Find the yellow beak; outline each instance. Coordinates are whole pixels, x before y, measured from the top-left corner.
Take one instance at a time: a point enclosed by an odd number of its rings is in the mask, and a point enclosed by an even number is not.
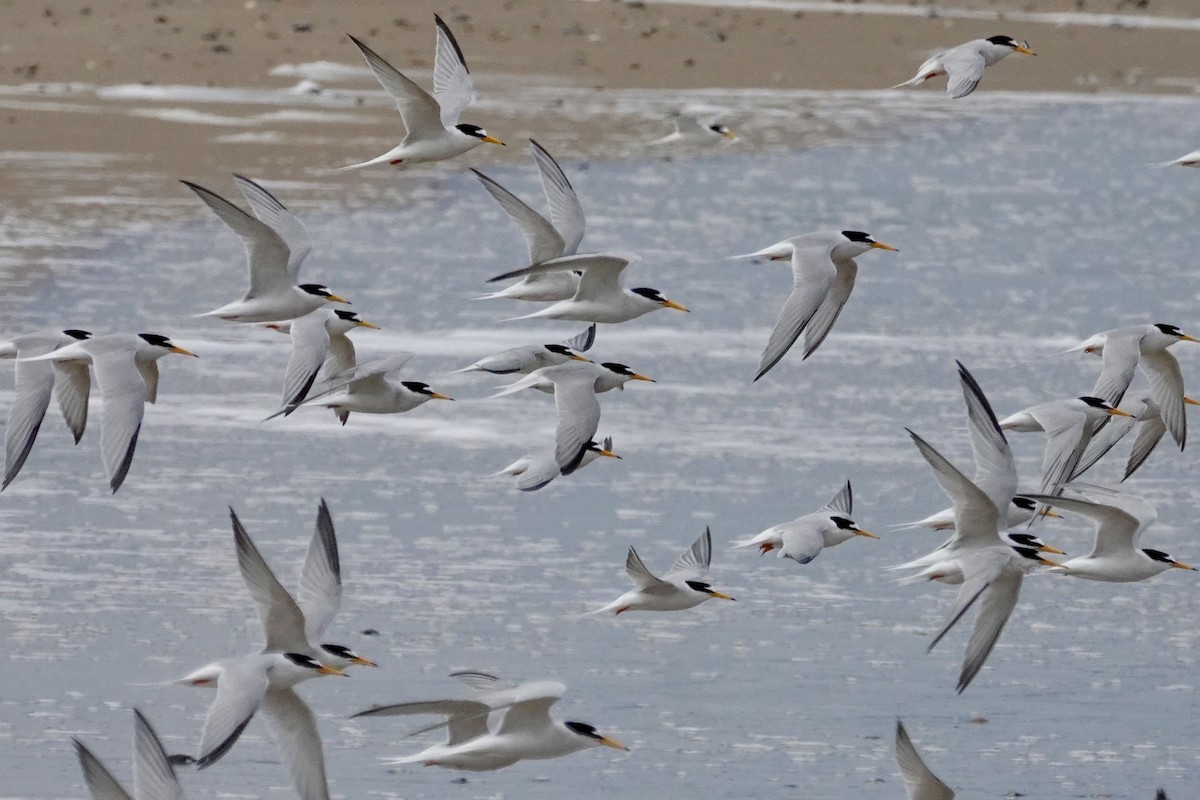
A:
[[[1109,411],[1109,415],[1124,416],[1133,418],[1135,416],[1127,412],[1122,410],[1118,408],[1114,408]]]
[[[710,593],[712,597],[734,601],[736,601],[736,599],[726,594],[719,592],[715,591],[711,591]]]
[[[1193,337],[1189,335],[1182,335],[1180,338],[1181,341],[1196,342],[1200,341]]]
[[[572,353],[570,356],[571,359],[579,361],[588,363],[592,363],[590,359],[586,357],[576,353]]]
[[[644,375],[640,374],[635,374],[631,376],[631,380],[634,380],[648,382],[656,382],[655,380]]]
[[[341,303],[349,305],[350,301],[340,296],[332,294],[327,295],[327,301]]]
[[[673,301],[669,300],[663,300],[662,305],[666,308],[668,308],[685,312],[689,312],[689,309]]]
[[[1186,396],[1183,398],[1184,404],[1200,405],[1200,401],[1198,401],[1190,397]]]
[[[868,531],[860,529],[855,530],[856,535],[864,536],[869,538],[878,539],[880,538],[878,536]]]
[[[1039,552],[1045,552],[1049,553],[1062,555],[1066,555],[1065,552],[1057,548],[1047,545],[1043,545],[1039,548]]]
[[[733,140],[737,138],[736,134],[731,130],[727,130],[722,134],[725,138]]]
[[[1181,562],[1174,561],[1170,563],[1172,567],[1183,569],[1196,571],[1196,568]]]
[[[503,146],[507,146],[504,142],[489,135],[482,137],[482,141]]]
[[[873,242],[871,245],[872,248],[885,250],[888,251],[898,252],[898,249],[889,245],[879,242]]]
[[[1055,567],[1061,567],[1062,565],[1056,562],[1051,561],[1043,558],[1038,558],[1037,562],[1043,565]]]
[[[608,737],[602,737],[597,741],[602,745],[616,749],[625,751],[629,751],[629,749],[617,741]]]
[[[1036,56],[1036,53],[1031,50],[1027,47],[1023,46],[1016,46],[1013,51],[1020,53],[1032,56]]]
[[[435,392],[430,394],[431,399],[453,401],[454,398]]]
[[[373,323],[366,321],[360,320],[356,322],[358,326],[367,328],[372,329],[380,329],[380,326]]]
[[[324,674],[341,676],[346,677],[350,677],[345,672],[340,669],[323,665],[317,669],[317,672]]]
[[[176,346],[172,346],[169,351],[170,352],[188,356],[199,357],[198,355],[190,351],[180,347]]]
[[[363,666],[374,667],[378,667],[378,664],[370,660],[357,656],[353,659],[352,663]]]
[[[612,451],[606,450],[599,450],[597,455],[604,457],[608,457],[623,460],[621,456]]]

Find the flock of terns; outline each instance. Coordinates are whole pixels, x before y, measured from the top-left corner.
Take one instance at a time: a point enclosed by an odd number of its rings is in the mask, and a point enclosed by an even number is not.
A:
[[[1041,566],[1077,578],[1116,582],[1142,581],[1171,569],[1195,569],[1159,550],[1139,547],[1142,534],[1156,519],[1154,507],[1132,494],[1077,481],[1130,431],[1138,429],[1124,476],[1133,475],[1167,433],[1181,450],[1186,440],[1185,395],[1180,367],[1168,348],[1194,339],[1172,324],[1156,323],[1099,332],[1075,349],[1102,358],[1101,373],[1088,395],[1048,401],[999,419],[970,370],[957,365],[974,459],[971,478],[914,430],[908,433],[953,506],[907,526],[952,531],[948,541],[924,557],[893,568],[911,570],[905,581],[935,580],[960,587],[932,650],[973,607],[977,609],[957,686],[960,693],[977,677],[1016,605],[1024,576]],[[523,346],[485,357],[460,371],[520,376],[499,395],[534,389],[554,394],[557,416],[555,439],[496,474],[515,477],[518,490],[533,491],[613,452],[611,437],[597,441],[601,393],[649,378],[618,362],[595,363],[585,355],[596,340],[596,323],[623,323],[660,309],[688,310],[653,287],[625,288],[621,277],[638,256],[622,252],[578,253],[586,229],[582,206],[563,170],[542,145],[530,142],[549,208],[548,218],[483,173],[472,171],[527,239],[530,265],[491,278],[491,283],[520,279],[486,296],[548,304],[522,317],[581,321],[590,326],[568,341]],[[259,710],[273,729],[296,792],[305,800],[329,798],[322,747],[313,713],[293,688],[303,681],[375,664],[344,646],[323,642],[340,604],[342,585],[336,536],[328,506],[322,501],[295,595],[283,587],[231,508],[237,564],[261,621],[265,642],[262,652],[211,662],[174,682],[214,690],[196,757],[168,755],[147,719],[135,710],[133,798],[147,800],[183,797],[174,770],[184,763],[208,768],[227,755]],[[335,305],[349,302],[323,284],[298,282],[311,243],[303,224],[258,182],[234,176],[251,214],[199,184],[184,182],[245,245],[251,284],[243,297],[206,313],[229,322],[264,325],[291,337],[278,417],[310,404],[330,408],[345,425],[351,413],[404,413],[431,399],[450,400],[421,381],[389,381],[413,356],[406,352],[359,364],[348,332],[377,326]],[[102,397],[101,451],[111,491],[118,491],[130,471],[146,403],[157,399],[158,361],[167,354],[196,355],[157,333],[106,334],[69,329],[15,337],[0,348],[0,356],[16,358],[16,391],[7,419],[4,488],[14,481],[29,455],[53,394],[77,443],[84,433],[93,378]],[[417,732],[445,729],[446,741],[393,761],[462,770],[496,770],[526,759],[553,758],[595,746],[628,749],[586,722],[556,720],[550,710],[566,689],[552,680],[515,684],[484,672],[455,672],[474,696],[375,706],[356,717],[431,715],[442,720]],[[856,257],[873,249],[895,251],[863,231],[805,233],[740,257],[790,261],[794,279],[753,378],[759,381],[803,337],[803,359],[812,355],[832,329],[856,282]],[[444,22],[436,17],[437,43],[431,95],[359,40],[350,37],[399,111],[407,134],[397,147],[346,169],[446,160],[498,139],[460,119],[475,93],[462,51]],[[708,582],[713,540],[707,529],[666,572],[656,576],[630,547],[625,567],[633,588],[593,613],[686,610],[713,598],[734,600]],[[848,481],[824,507],[734,544],[807,564],[826,549],[860,537],[878,538],[852,521],[852,490]],[[1026,43],[997,35],[959,45],[926,61],[902,88],[945,74],[952,99],[974,92],[986,68],[1013,52],[1034,55]],[[1087,517],[1095,528],[1093,552],[1061,563],[1046,556],[1063,552],[1043,543],[1031,527],[1056,510]],[[912,800],[945,800],[955,794],[930,771],[898,721],[894,754]],[[1037,488],[1022,491],[1006,432],[1044,432],[1048,440]],[[88,788],[95,800],[132,797],[82,742],[75,743]],[[728,138],[734,134],[721,125],[683,117],[662,144]],[[1125,397],[1139,370],[1149,388]],[[1194,152],[1169,164],[1200,166]]]

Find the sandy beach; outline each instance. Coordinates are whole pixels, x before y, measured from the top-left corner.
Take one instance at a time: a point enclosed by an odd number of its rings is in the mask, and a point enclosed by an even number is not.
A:
[[[433,13],[441,13],[455,31],[481,90],[482,102],[469,118],[517,143],[531,135],[571,143],[572,155],[613,154],[666,131],[675,91],[721,88],[880,90],[908,77],[924,57],[940,47],[1001,32],[1029,40],[1038,58],[1015,58],[988,73],[984,89],[958,107],[988,103],[987,91],[1138,92],[1194,94],[1200,84],[1200,66],[1194,58],[1200,9],[1190,0],[960,0],[938,6],[923,3],[861,4],[750,3],[741,8],[673,3],[551,0],[463,3],[337,3],[248,0],[194,3],[137,0],[28,3],[2,0],[6,32],[0,51],[0,117],[10,178],[0,185],[0,202],[31,224],[44,220],[67,181],[77,193],[140,206],[136,219],[163,209],[153,198],[195,207],[174,182],[182,176],[204,181],[239,170],[279,182],[304,177],[389,148],[402,131],[392,110],[345,36],[359,35],[400,68],[427,82],[433,51]],[[655,90],[663,112],[650,119],[585,120],[554,87],[586,89],[598,97],[625,90]],[[316,63],[335,79],[321,82],[346,94],[338,113],[308,114],[305,95],[283,95]],[[200,108],[174,86],[271,92],[267,110],[207,97]],[[523,158],[522,148],[484,148],[468,156],[459,167]],[[528,94],[537,88],[540,100],[534,104],[487,101]],[[331,188],[356,178],[331,172],[326,179]],[[1083,23],[1067,24],[1050,15],[1067,13]],[[68,154],[94,154],[87,164]],[[49,169],[59,180],[43,181]],[[755,147],[753,134],[741,146]]]

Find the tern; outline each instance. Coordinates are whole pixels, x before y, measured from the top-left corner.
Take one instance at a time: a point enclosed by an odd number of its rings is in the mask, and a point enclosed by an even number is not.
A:
[[[488,282],[496,282],[519,276],[548,274],[566,271],[577,271],[582,273],[577,290],[570,299],[560,301],[538,311],[514,319],[547,318],[602,323],[617,323],[629,321],[661,308],[668,308],[686,312],[687,308],[663,297],[658,290],[646,287],[626,289],[621,285],[621,274],[628,265],[641,259],[632,253],[606,253],[565,256],[492,277]]]
[[[661,138],[650,141],[649,145],[695,145],[700,146],[716,144],[737,139],[736,134],[726,126],[720,123],[713,117],[702,119],[695,115],[681,112],[673,116],[672,121],[674,129],[671,133]]]
[[[1192,570],[1197,569],[1176,560],[1162,550],[1137,548],[1142,534],[1158,518],[1155,509],[1140,497],[1116,492],[1106,492],[1103,501],[1086,496],[1065,496],[1035,495],[1034,499],[1089,518],[1095,525],[1094,549],[1087,555],[1066,561],[1049,571],[1091,580],[1111,582],[1132,582],[1144,580],[1173,568]],[[1094,493],[1101,487],[1090,487]]]
[[[654,379],[640,373],[634,372],[629,366],[616,362],[605,362],[597,363],[588,361],[587,366],[577,366],[572,370],[581,374],[591,373],[594,377],[593,389],[597,394],[617,389],[624,391],[624,385],[631,381],[649,382],[654,383]],[[547,393],[554,393],[555,382],[545,373],[548,368],[544,367],[531,372],[519,380],[506,386],[491,396],[493,398],[512,394],[528,389],[533,389]]]
[[[475,98],[474,84],[460,47],[443,20],[435,14],[437,33],[432,96],[396,69],[355,36],[348,37],[358,48],[380,84],[396,105],[406,130],[406,136],[399,145],[378,157],[340,168],[346,170],[386,163],[393,165],[444,160],[463,154],[482,143],[505,144],[476,125],[458,122],[461,115]]]
[[[897,719],[895,746],[895,760],[906,785],[906,790],[909,800],[953,800],[955,793],[939,779],[927,766],[910,739],[902,722]]]
[[[780,312],[761,359],[754,381],[758,380],[777,364],[801,335],[805,333],[804,358],[808,358],[822,343],[837,319],[853,288],[858,270],[854,257],[874,249],[897,251],[894,247],[878,242],[865,232],[848,230],[815,232],[793,237],[756,252],[730,257],[734,259],[763,258],[771,260],[790,260],[793,274],[793,289]]]
[[[331,378],[328,388],[319,393],[310,395],[301,403],[287,406],[266,418],[268,420],[281,415],[289,415],[299,407],[314,404],[333,409],[345,425],[350,413],[389,414],[407,412],[430,400],[452,400],[452,398],[434,391],[425,382],[405,381],[395,384],[387,380],[388,376],[397,373],[415,356],[411,353],[398,353],[393,355],[360,364]]]
[[[751,538],[735,542],[733,548],[758,547],[760,555],[775,550],[779,558],[790,558],[801,564],[807,564],[818,556],[824,548],[835,546],[858,536],[878,539],[876,535],[861,529],[850,519],[852,508],[852,489],[848,480],[838,493],[818,511],[768,529]]]
[[[1013,528],[1028,522],[1033,518],[1037,503],[1024,496],[1018,495],[1013,498],[1008,508],[1003,525],[1006,529]],[[955,529],[954,508],[948,508],[920,520],[891,526],[896,530],[906,530],[924,527],[940,531]],[[1052,513],[1046,516],[1059,516]]]
[[[1195,338],[1184,333],[1175,325],[1158,323],[1125,327],[1095,334],[1072,350],[1103,356],[1103,367],[1091,394],[1116,406],[1120,403],[1139,366],[1149,381],[1151,396],[1161,418],[1182,451],[1186,440],[1186,423],[1183,378],[1178,362],[1166,349],[1179,342],[1198,342]]]
[[[1027,42],[1019,42],[1008,36],[997,35],[964,43],[932,57],[922,64],[913,78],[892,87],[893,89],[918,85],[934,77],[944,74],[948,76],[947,93],[954,99],[965,97],[973,92],[982,78],[985,68],[994,64],[1014,52],[1032,56],[1036,55],[1029,47]]]
[[[433,714],[446,716],[445,723],[433,727],[446,727],[448,734],[447,742],[434,745],[416,754],[390,760],[391,764],[420,763],[424,765],[471,771],[488,771],[502,769],[522,760],[555,758],[596,746],[605,746],[620,750],[629,750],[624,745],[602,734],[591,724],[572,721],[561,722],[551,717],[550,710],[567,689],[563,684],[552,681],[535,681],[508,689],[491,692],[477,700],[449,699],[403,703],[376,707],[359,713],[355,717]],[[488,720],[493,711],[503,712],[495,732],[489,729]],[[500,682],[495,677],[482,674],[493,682]]]
[[[544,367],[556,366],[573,360],[587,362],[591,360],[580,354],[591,348],[595,340],[596,327],[594,323],[581,333],[561,343],[518,346],[486,357],[465,368],[455,371],[459,373],[478,371],[501,375],[518,373],[527,374]]]
[[[228,321],[247,323],[289,320],[309,313],[328,303],[349,303],[346,299],[333,293],[324,285],[311,283],[297,284],[299,269],[308,248],[300,244],[295,256],[287,240],[270,224],[249,214],[210,190],[189,181],[181,181],[189,188],[228,226],[241,238],[245,249],[249,274],[249,287],[242,298],[199,316],[215,316]],[[255,210],[266,215],[264,197],[272,197],[264,189],[239,176],[238,186],[258,199]],[[308,241],[301,225],[298,234],[289,234],[293,242]],[[295,220],[284,209],[279,216]]]
[[[60,375],[70,381],[73,398],[86,398],[91,388],[87,367],[92,366],[103,403],[100,447],[111,491],[115,493],[121,486],[129,471],[143,420],[145,403],[156,402],[158,383],[157,360],[171,353],[192,356],[196,354],[176,345],[165,336],[149,333],[135,334],[111,334],[75,342],[43,355],[20,360],[27,362],[52,361],[60,368]],[[82,431],[84,416],[78,420]],[[86,415],[86,399],[83,408]]]
[[[324,372],[327,380],[354,367],[356,363],[356,352],[353,343],[346,334],[358,328],[379,329],[377,325],[362,319],[356,312],[340,309],[321,308],[289,323],[271,324],[267,327],[290,334],[292,349],[285,372],[282,407],[299,405],[312,389],[320,373]]]
[[[171,761],[155,731],[141,712],[134,708],[135,726],[133,753],[133,769],[134,791],[132,795],[124,789],[100,760],[78,738],[73,740],[85,783],[92,800],[183,800],[183,792],[174,771]]]
[[[614,611],[616,615],[629,611],[673,611],[691,608],[713,598],[732,600],[736,599],[713,589],[707,578],[711,560],[711,530],[707,526],[705,532],[678,558],[670,569],[659,578],[648,570],[632,546],[628,550],[625,566],[625,571],[635,587],[607,605],[591,613]]]
[[[961,570],[963,580],[947,620],[928,647],[931,651],[972,606],[979,603],[973,630],[968,643],[957,686],[960,694],[969,686],[991,652],[1016,604],[1024,575],[1040,564],[1055,566],[1059,564],[1042,558],[1034,547],[1015,547],[1000,535],[1001,509],[1007,509],[1016,491],[1017,473],[1011,449],[981,388],[964,366],[959,362],[958,371],[968,415],[968,422],[976,467],[976,481],[971,481],[920,436],[909,429],[910,436],[954,506],[956,531],[952,544],[940,549],[951,567]]]
[[[541,489],[562,474],[555,457],[555,449],[551,447],[523,456],[500,471],[494,473],[489,477],[508,476],[517,478],[516,488],[521,491],[535,491]],[[601,457],[620,459],[623,458],[612,450],[612,437],[606,437],[602,442],[590,441],[586,446],[585,451],[576,470],[584,467]]]
[[[1147,393],[1138,399],[1124,401],[1125,410],[1130,416],[1113,419],[1092,437],[1072,476],[1072,481],[1085,473],[1133,429],[1137,430],[1125,467],[1122,482],[1130,477],[1145,463],[1167,431],[1167,427],[1154,400],[1152,393]],[[1184,405],[1200,405],[1200,401],[1184,395],[1183,400]]]
[[[22,335],[0,345],[0,358],[19,359],[16,367],[15,396],[8,413],[5,434],[5,469],[0,491],[7,487],[17,476],[28,457],[38,434],[53,393],[77,445],[83,435],[88,407],[88,369],[85,364],[80,371],[57,365],[19,361],[25,358],[43,355],[70,344],[92,338],[91,332],[76,329]]]
[[[574,189],[558,163],[540,144],[530,139],[531,153],[538,169],[543,190],[549,206],[550,216],[548,220],[503,186],[477,170],[471,170],[500,207],[518,227],[526,238],[531,265],[576,253],[586,231],[586,222],[582,205]],[[504,289],[478,298],[483,299],[503,298],[534,301],[557,301],[573,298],[579,283],[579,274],[573,271],[526,275],[523,280]]]
[[[1174,160],[1157,163],[1149,166],[1156,167],[1180,166],[1189,167],[1200,167],[1200,150],[1196,150]]]

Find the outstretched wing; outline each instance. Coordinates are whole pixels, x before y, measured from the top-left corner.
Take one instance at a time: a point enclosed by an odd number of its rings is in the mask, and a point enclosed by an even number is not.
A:
[[[475,97],[473,81],[461,50],[455,38],[440,16],[435,15],[437,34],[433,80],[434,88],[434,96],[440,108],[440,120],[444,128],[451,128],[458,123],[462,113],[473,101]]]
[[[575,254],[585,234],[586,226],[584,211],[577,195],[558,163],[540,144],[530,139],[531,153],[539,172],[544,193],[549,204],[551,220],[564,242],[563,256]]]
[[[664,578],[688,575],[703,576],[710,568],[712,546],[710,530],[707,526],[705,532],[698,537],[688,550],[683,552],[664,576]]]

